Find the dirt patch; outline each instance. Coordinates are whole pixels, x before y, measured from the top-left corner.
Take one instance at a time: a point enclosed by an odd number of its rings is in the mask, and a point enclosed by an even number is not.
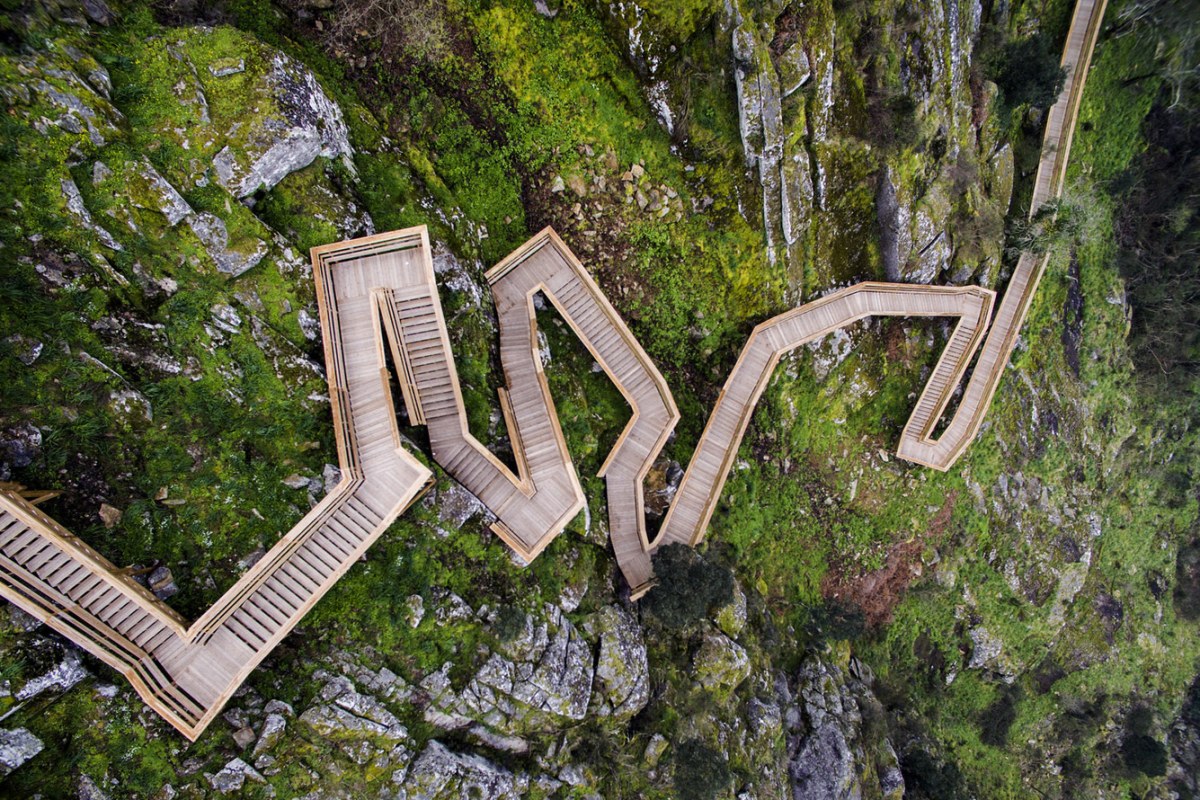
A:
[[[868,628],[876,628],[890,621],[894,609],[902,599],[907,589],[925,570],[921,557],[925,547],[941,541],[949,525],[958,493],[952,493],[946,499],[924,533],[892,547],[882,568],[867,573],[853,573],[849,565],[836,565],[829,570],[822,582],[821,590],[823,598],[855,605],[863,610]]]
[[[908,333],[904,325],[890,324],[885,326],[885,343],[887,362],[892,363],[902,363],[905,368],[909,368],[913,365],[908,346]]]
[[[771,53],[777,57],[781,55],[800,39],[805,20],[799,10],[794,5],[788,5],[775,21],[775,34],[769,46]]]

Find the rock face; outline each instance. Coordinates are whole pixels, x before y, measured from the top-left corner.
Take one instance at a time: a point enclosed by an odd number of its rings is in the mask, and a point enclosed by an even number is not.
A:
[[[842,667],[824,658],[812,658],[802,666],[791,687],[781,687],[785,702],[795,692],[795,702],[785,710],[788,770],[793,798],[800,800],[848,800],[865,797],[880,797],[898,800],[904,795],[904,783],[896,754],[889,739],[878,738],[884,711],[871,690],[873,677],[865,665],[852,658]]]
[[[191,220],[191,228],[214,262],[219,271],[233,277],[239,276],[258,264],[268,252],[268,245],[259,239],[250,251],[244,251],[231,246],[227,226],[221,218],[205,211]]]
[[[718,627],[727,635],[735,639],[744,628],[747,622],[747,601],[745,592],[739,583],[735,582],[733,595],[733,599],[727,604],[719,609],[715,618]]]
[[[256,770],[240,758],[235,758],[230,761],[218,772],[206,776],[211,787],[216,791],[222,794],[230,794],[241,790],[245,784],[247,780],[258,783],[265,783],[265,778]]]
[[[596,663],[592,713],[620,718],[631,718],[644,708],[649,699],[650,683],[646,649],[640,626],[630,613],[616,606],[608,606],[598,612],[592,624],[595,632],[600,638],[599,656]]]
[[[404,800],[454,800],[473,797],[501,800],[517,800],[525,795],[529,785],[528,777],[522,774],[515,774],[481,757],[453,752],[434,739],[410,767],[397,798]]]
[[[290,173],[308,166],[319,156],[329,158],[352,155],[347,129],[340,109],[325,93],[311,71],[281,53],[275,53],[271,58],[269,70],[264,79],[267,88],[276,103],[277,112],[262,123],[239,149],[227,146],[216,154],[213,163],[218,182],[238,197],[246,197],[261,189],[270,189]],[[225,71],[222,76],[214,72],[218,78],[239,73]]]
[[[970,659],[967,665],[967,669],[979,669],[996,673],[1005,683],[1012,683],[1018,673],[1004,653],[1004,642],[983,626],[975,626],[968,631],[973,646]]]
[[[359,693],[349,678],[337,677],[325,685],[319,695],[320,702],[301,714],[300,721],[306,723],[319,733],[328,736],[364,734],[398,741],[407,738],[407,731],[394,714],[372,696]]]
[[[0,777],[6,776],[38,754],[43,750],[44,744],[24,727],[10,730],[0,730]]]
[[[844,110],[852,105],[834,77],[846,69],[847,47],[840,40],[836,14],[823,3],[762,6],[738,0],[725,0],[718,16],[717,38],[727,42],[736,89],[739,129],[745,163],[761,193],[761,218],[769,259],[787,270],[790,300],[798,300],[804,283],[827,285],[861,277],[879,261],[887,279],[926,283],[948,274],[960,283],[978,275],[992,281],[1000,256],[980,221],[1002,218],[1011,194],[1011,154],[1004,153],[997,129],[975,111],[982,106],[969,87],[967,57],[981,25],[981,5],[974,0],[941,1],[889,46],[900,64],[899,86],[867,88],[867,92],[888,91],[902,111],[878,120],[835,113],[835,99]],[[882,234],[879,255],[844,241],[845,237],[872,238],[853,220],[866,217],[876,210]],[[910,147],[918,146],[932,168],[913,173]],[[862,191],[882,171],[874,210],[869,195]],[[913,141],[897,143],[886,138],[908,125]],[[965,206],[985,214],[952,216],[951,210]],[[962,180],[967,176],[982,190],[966,195]],[[805,262],[817,273],[804,276]]]
[[[446,729],[467,728],[477,721],[506,734],[519,734],[560,723],[564,720],[580,720],[585,717],[591,696],[595,666],[590,645],[557,606],[546,604],[541,622],[527,616],[521,631],[513,640],[501,644],[501,652],[493,653],[459,694],[454,693],[445,670],[428,676],[422,687],[430,694],[430,704],[425,717],[430,721]]]
[[[758,32],[752,16],[744,15],[734,0],[726,2],[724,24],[731,32],[732,47],[738,103],[739,125],[746,166],[757,171],[762,193],[763,223],[770,260],[774,261],[780,236],[789,244],[794,240],[792,222],[785,208],[785,192],[781,168],[784,157],[784,134],[779,77]]]
[[[682,480],[684,471],[678,462],[660,458],[652,466],[646,477],[645,510],[648,519],[660,519],[666,514]]]
[[[745,649],[721,632],[709,629],[705,632],[701,645],[693,659],[693,673],[702,686],[710,689],[731,690],[748,677],[751,671],[750,659]]]
[[[73,648],[65,651],[62,662],[43,674],[30,680],[16,692],[15,697],[22,701],[33,698],[52,688],[56,687],[61,691],[66,691],[90,675],[83,666],[79,651]]]
[[[0,480],[7,480],[11,475],[11,469],[29,466],[41,453],[42,433],[40,429],[28,422],[23,422],[0,430]]]
[[[451,536],[457,534],[468,520],[477,515],[482,515],[486,518],[492,518],[491,513],[478,498],[457,482],[451,482],[436,493],[436,505],[439,522],[439,532],[444,536]]]

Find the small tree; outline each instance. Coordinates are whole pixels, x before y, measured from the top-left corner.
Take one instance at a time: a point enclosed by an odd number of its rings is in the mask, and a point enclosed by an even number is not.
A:
[[[1007,42],[999,50],[992,64],[992,77],[1003,93],[1004,101],[1009,109],[1027,104],[1041,108],[1047,108],[1055,102],[1066,78],[1066,70],[1061,66],[1059,57],[1051,51],[1048,39],[1041,32],[1032,36]]]
[[[724,755],[698,740],[689,740],[679,744],[676,749],[674,782],[678,797],[701,800],[712,800],[726,790],[732,781],[732,774]]]
[[[706,561],[691,547],[676,543],[661,548],[654,556],[654,566],[658,584],[647,596],[644,602],[648,610],[661,620],[667,627],[677,630],[684,628],[706,615],[710,609],[727,604],[733,598],[733,576],[728,570]]]
[[[1019,217],[1010,222],[1006,251],[1010,257],[1015,258],[1026,252],[1037,255],[1044,254],[1057,245],[1068,241],[1082,230],[1089,215],[1088,209],[1080,205],[1059,199],[1053,199],[1041,205],[1029,220]]]

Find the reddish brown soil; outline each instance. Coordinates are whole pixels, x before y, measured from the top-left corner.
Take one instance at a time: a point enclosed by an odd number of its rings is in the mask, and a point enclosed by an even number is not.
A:
[[[861,608],[869,628],[876,628],[890,621],[894,609],[902,599],[909,585],[924,573],[921,556],[926,546],[935,545],[943,539],[952,516],[957,492],[947,497],[925,532],[908,541],[897,544],[889,552],[884,566],[878,570],[857,574],[849,571],[846,564],[832,567],[821,583],[822,596],[828,600],[833,599]]]

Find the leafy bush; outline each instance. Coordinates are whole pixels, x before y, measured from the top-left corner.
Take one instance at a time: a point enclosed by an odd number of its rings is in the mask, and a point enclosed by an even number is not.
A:
[[[1147,734],[1134,734],[1126,737],[1121,747],[1121,753],[1124,764],[1131,770],[1142,773],[1150,777],[1157,777],[1166,774],[1167,754],[1164,745],[1153,737]]]
[[[1008,687],[982,712],[979,718],[980,732],[980,740],[985,744],[996,747],[1003,747],[1007,744],[1010,730],[1016,718],[1017,712],[1017,704],[1021,698],[1021,691],[1019,687]]]
[[[646,608],[671,629],[682,629],[702,618],[713,608],[727,604],[733,598],[733,577],[729,570],[706,561],[692,548],[682,544],[670,544],[660,549],[654,557],[654,566],[658,584],[647,596],[645,602]]]
[[[701,800],[711,800],[726,790],[732,781],[732,775],[725,756],[698,740],[689,740],[678,745],[675,757],[675,775],[674,780],[677,797]]]
[[[1127,284],[1133,315],[1131,338],[1135,363],[1142,379],[1165,396],[1177,396],[1182,392],[1195,391],[1200,369],[1200,273],[1195,267],[1200,247],[1200,217],[1195,210],[1195,187],[1200,178],[1200,109],[1185,104],[1172,108],[1167,105],[1169,93],[1165,89],[1143,126],[1148,148],[1116,182],[1121,204],[1115,224],[1120,251],[1117,264]]]
[[[933,800],[953,800],[965,796],[962,774],[953,762],[941,762],[922,749],[914,749],[904,754],[900,764],[906,790],[906,797]]]
[[[1047,108],[1053,104],[1061,90],[1066,77],[1066,70],[1061,66],[1059,55],[1051,50],[1048,38],[1040,32],[1032,36],[1009,41],[1002,46],[992,60],[991,77],[1000,88],[1006,105],[1009,109],[1028,104],[1041,108]]]

